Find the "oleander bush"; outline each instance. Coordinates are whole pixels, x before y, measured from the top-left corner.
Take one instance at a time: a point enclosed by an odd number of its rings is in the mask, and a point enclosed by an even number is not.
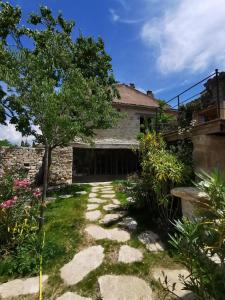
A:
[[[38,232],[39,201],[41,196],[40,190],[32,187],[30,181],[22,177],[21,173],[16,175],[16,171],[8,171],[0,177],[0,200],[1,198],[0,207],[0,253],[1,261],[5,267],[3,269],[9,273],[13,273],[14,269],[18,273],[22,274],[34,268],[34,265],[38,264],[39,241]],[[0,274],[5,272],[0,270]]]
[[[183,219],[183,221],[176,221],[175,225],[177,232],[174,236],[171,236],[171,240],[170,242],[177,252],[179,261],[190,271],[190,275],[188,279],[183,278],[183,281],[185,288],[194,292],[197,298],[202,300],[209,299],[220,300],[224,299],[225,291],[225,206],[225,183],[224,176],[217,171],[210,175],[204,173],[198,174],[200,181],[195,185],[208,196],[206,202],[201,204],[196,216],[193,220]]]

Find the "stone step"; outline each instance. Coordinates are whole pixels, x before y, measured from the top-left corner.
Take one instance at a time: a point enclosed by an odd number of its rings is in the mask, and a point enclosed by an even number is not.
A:
[[[125,242],[129,240],[130,238],[130,234],[127,232],[123,230],[121,230],[117,228],[109,229],[105,229],[100,226],[96,225],[90,225],[85,228],[85,231],[96,240],[108,239],[111,240],[119,242]]]
[[[0,298],[2,299],[16,297],[32,294],[37,294],[39,291],[39,277],[37,276],[38,277],[34,277],[23,279],[17,279],[10,281],[7,282],[0,285]],[[43,286],[44,288],[47,282],[48,278],[48,276],[47,275],[43,275]]]
[[[72,260],[68,263],[63,266],[60,270],[60,275],[66,285],[73,285],[83,280],[83,278],[89,274],[89,273],[97,268],[102,264],[104,257],[104,249],[103,247],[99,245],[100,246],[93,246],[85,249],[76,254]]]
[[[112,275],[106,275],[98,278],[98,284],[99,282],[101,296],[103,300],[152,300],[152,290],[148,284],[144,280],[134,276],[126,276],[122,275],[118,276]]]
[[[118,262],[129,263],[138,262],[143,260],[143,253],[139,250],[135,248],[131,247],[127,245],[122,245],[119,251],[119,255]]]

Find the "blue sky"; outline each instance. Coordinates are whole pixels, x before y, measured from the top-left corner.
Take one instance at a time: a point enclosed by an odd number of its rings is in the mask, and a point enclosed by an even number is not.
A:
[[[124,83],[134,83],[139,90],[153,90],[157,98],[169,99],[195,82],[213,72],[215,68],[225,69],[225,0],[141,0],[31,0],[15,0],[9,2],[21,6],[25,15],[32,11],[36,11],[41,4],[49,6],[56,13],[61,10],[65,18],[75,20],[76,24],[74,38],[79,30],[86,36],[102,37],[104,41],[107,52],[111,55],[114,73],[117,80]]]

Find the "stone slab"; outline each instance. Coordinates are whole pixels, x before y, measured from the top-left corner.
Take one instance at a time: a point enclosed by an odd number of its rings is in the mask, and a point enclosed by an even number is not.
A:
[[[96,198],[97,197],[97,193],[90,192],[92,193],[89,194],[89,198]]]
[[[91,189],[91,193],[92,192],[94,193],[99,192],[99,187],[94,187]]]
[[[116,196],[115,193],[112,193],[108,194],[102,194],[101,196],[102,198],[111,199],[115,197]]]
[[[98,282],[100,287],[101,296],[103,300],[152,300],[152,290],[149,286],[144,280],[134,276],[120,276],[110,275],[106,275],[98,278]]]
[[[143,253],[139,250],[135,248],[131,247],[127,245],[122,245],[119,251],[119,256],[118,260],[119,262],[128,263],[138,262],[143,260]]]
[[[85,191],[79,191],[77,192],[76,193],[76,194],[81,195],[86,195],[88,193]]]
[[[121,204],[119,200],[116,199],[112,199],[113,204],[118,205],[120,205]]]
[[[119,242],[125,242],[129,240],[130,238],[130,234],[127,232],[123,230],[121,230],[117,228],[109,229],[105,229],[100,226],[96,225],[90,225],[85,228],[85,231],[96,240],[100,240],[105,239],[113,240]]]
[[[96,203],[100,204],[108,202],[106,201],[108,200],[104,200],[99,198],[91,198],[87,200],[89,201],[87,202],[92,203]]]
[[[112,204],[108,204],[104,206],[103,205],[103,209],[106,211],[110,211],[115,210],[120,208],[120,205]]]
[[[23,295],[35,294],[39,292],[39,276],[25,279],[17,279],[10,281],[7,282],[0,285],[0,298],[5,299],[3,298],[16,297]],[[47,275],[43,275],[43,286],[45,286],[47,282],[48,278],[48,276]]]
[[[125,214],[125,212],[119,212],[121,213],[110,214],[106,214],[99,222],[100,224],[107,225],[111,224],[117,221],[122,218]]]
[[[107,195],[115,195],[115,192],[112,190],[102,190],[101,193]]]
[[[190,300],[195,299],[194,295],[191,291],[183,290],[184,286],[180,280],[179,279],[179,275],[184,276],[184,278],[188,277],[190,273],[186,270],[185,269],[177,270],[178,269],[173,270],[169,269],[158,268],[153,270],[153,275],[154,279],[158,281],[158,279],[165,288],[167,286],[172,292],[172,287],[174,283],[176,283],[174,292],[177,296],[181,298],[185,298],[185,300]],[[165,279],[167,280],[167,284],[166,286]]]
[[[137,227],[137,223],[136,220],[131,217],[127,217],[125,218],[117,224],[119,225],[119,226],[132,232],[132,231],[136,231]]]
[[[147,231],[142,233],[138,236],[138,238],[146,247],[149,251],[155,252],[164,251],[164,246],[162,242],[160,240],[159,236],[155,233],[151,231]]]
[[[109,192],[110,193],[114,192],[113,193],[115,192],[113,188],[111,187],[103,188],[105,187],[101,188],[101,192],[105,193],[104,192],[107,194]]]
[[[90,298],[83,297],[75,293],[69,292],[67,292],[65,293],[56,299],[57,300],[93,300]]]
[[[77,253],[71,261],[63,266],[60,270],[60,275],[66,285],[73,285],[83,280],[83,278],[89,274],[89,273],[97,268],[102,264],[104,257],[104,248],[101,246],[92,246]]]
[[[85,217],[87,220],[92,221],[97,221],[101,216],[101,212],[99,210],[96,210],[92,211],[86,212]]]
[[[60,195],[59,198],[67,199],[68,198],[72,198],[74,196],[70,194],[66,194],[64,195]]]
[[[98,208],[99,208],[99,204],[88,204],[87,207],[88,212],[89,211],[94,210]]]

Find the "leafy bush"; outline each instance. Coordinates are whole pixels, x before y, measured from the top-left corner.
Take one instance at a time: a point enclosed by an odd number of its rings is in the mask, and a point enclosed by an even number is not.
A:
[[[178,202],[173,199],[170,194],[170,190],[176,185],[183,183],[187,180],[189,173],[185,168],[185,164],[178,159],[176,154],[166,148],[166,144],[161,135],[154,132],[153,133],[149,133],[140,139],[140,148],[141,158],[142,174],[141,176],[144,182],[148,187],[150,196],[149,201],[151,201],[151,207],[155,207],[156,210],[161,220],[161,225],[164,226],[165,230],[168,230],[170,226],[170,222],[175,216],[179,208]]]
[[[193,221],[185,219],[181,221],[174,222],[178,233],[171,237],[171,243],[177,251],[179,260],[184,264],[190,272],[190,277],[184,281],[185,288],[194,292],[199,299],[211,299],[220,300],[224,299],[225,291],[225,205],[225,182],[222,175],[215,171],[211,176],[204,173],[197,175],[202,180],[195,185],[203,192],[207,194],[208,199],[205,203],[201,203],[197,216]]]

